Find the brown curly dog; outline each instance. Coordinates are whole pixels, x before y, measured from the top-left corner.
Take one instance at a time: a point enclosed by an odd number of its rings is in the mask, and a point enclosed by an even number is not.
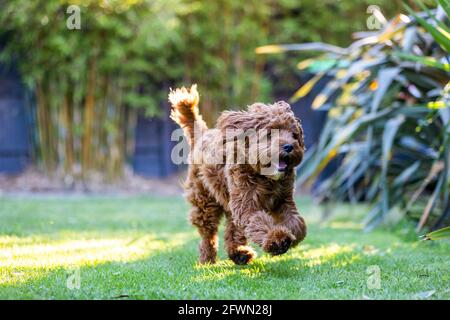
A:
[[[202,239],[199,247],[201,263],[215,263],[218,249],[218,229],[221,217],[226,215],[225,246],[229,257],[235,264],[248,264],[255,256],[254,250],[247,245],[248,240],[254,242],[267,252],[273,255],[283,254],[303,240],[306,235],[305,221],[299,214],[293,198],[295,175],[295,167],[301,163],[304,151],[303,131],[300,123],[286,102],[280,102],[270,105],[256,103],[248,107],[247,111],[224,111],[219,118],[215,129],[208,129],[198,110],[199,95],[194,84],[190,89],[182,88],[170,92],[169,99],[172,105],[171,118],[180,125],[190,145],[189,170],[185,188],[188,201],[193,205],[190,211],[190,221],[197,228]],[[247,152],[244,157],[246,161],[236,161],[238,150],[237,141],[242,135],[246,139],[243,148]],[[255,131],[258,136],[258,143],[249,143]],[[273,163],[262,162],[266,152]],[[251,156],[256,156],[254,162],[248,161]],[[270,154],[269,150],[277,150]]]

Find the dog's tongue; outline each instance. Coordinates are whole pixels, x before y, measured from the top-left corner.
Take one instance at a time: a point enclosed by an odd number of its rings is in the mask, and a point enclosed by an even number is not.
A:
[[[279,171],[283,171],[285,170],[287,166],[286,162],[285,162],[281,160],[282,161],[279,161],[277,168]]]

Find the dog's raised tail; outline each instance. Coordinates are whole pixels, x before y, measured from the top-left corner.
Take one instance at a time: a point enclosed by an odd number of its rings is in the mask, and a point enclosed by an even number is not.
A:
[[[171,90],[168,97],[172,107],[170,116],[184,131],[185,136],[189,139],[190,146],[194,144],[196,138],[195,135],[200,133],[207,128],[206,124],[199,113],[198,103],[199,105],[199,94],[197,90],[197,87],[194,83],[189,90],[184,87]]]

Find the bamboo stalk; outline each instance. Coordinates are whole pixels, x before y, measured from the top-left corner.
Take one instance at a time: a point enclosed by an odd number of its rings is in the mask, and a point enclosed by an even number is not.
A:
[[[83,178],[86,178],[86,174],[92,166],[91,164],[92,158],[91,152],[92,148],[92,138],[94,114],[95,103],[95,99],[96,63],[96,59],[94,56],[89,63],[87,84],[85,105],[84,116],[84,132],[82,146],[82,174]]]
[[[73,115],[73,92],[71,87],[69,83],[63,98],[63,104],[64,124],[66,131],[64,147],[65,145],[65,158],[64,156],[65,161],[64,166],[67,173],[72,175],[73,171],[74,159],[74,146],[73,123],[74,122]]]
[[[123,115],[122,117],[123,110],[120,83],[118,83],[115,91],[114,98],[113,108],[114,108],[112,123],[114,127],[110,141],[109,150],[109,163],[107,175],[109,181],[111,181],[121,176],[122,174],[122,166],[123,162],[122,158],[123,154],[123,142],[121,129],[123,129]]]
[[[54,174],[59,163],[58,145],[59,139],[59,134],[57,125],[58,123],[58,112],[52,109],[56,108],[56,103],[60,103],[60,99],[57,99],[57,94],[54,93],[58,91],[56,85],[59,81],[54,81],[50,76],[46,80],[44,89],[47,103],[46,104],[45,112],[44,114],[46,118],[47,128],[49,157],[50,171],[50,175]],[[54,86],[53,88],[52,83]]]
[[[39,143],[38,153],[40,160],[41,160],[45,170],[47,171],[48,159],[47,161],[48,154],[46,146],[46,140],[45,125],[44,120],[43,111],[45,107],[44,97],[41,83],[38,79],[36,82],[36,98],[37,106],[36,110],[37,118],[37,124]]]
[[[39,80],[36,85],[36,95],[38,107],[37,109],[38,117],[38,125],[40,134],[40,153],[43,163],[44,168],[47,173],[51,175],[54,171],[56,162],[55,156],[55,152],[52,141],[53,141],[51,132],[52,126],[50,117],[49,112],[49,102],[47,98],[47,91]]]
[[[98,107],[98,111],[96,115],[96,119],[101,119],[101,121],[96,122],[96,139],[95,143],[97,152],[95,158],[95,165],[96,169],[101,170],[104,168],[104,164],[107,160],[107,153],[108,147],[107,134],[105,126],[105,122],[108,120],[108,110],[109,88],[109,78],[107,75],[102,78],[102,86],[101,90],[102,94],[102,100]]]

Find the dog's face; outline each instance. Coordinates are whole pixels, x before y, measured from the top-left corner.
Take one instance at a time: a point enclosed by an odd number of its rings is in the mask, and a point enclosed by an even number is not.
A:
[[[248,107],[247,111],[225,111],[218,120],[217,126],[224,133],[234,130],[245,134],[252,131],[257,137],[258,144],[255,139],[251,139],[251,134],[247,135],[250,139],[245,143],[246,150],[250,153],[249,158],[255,153],[256,162],[250,163],[255,170],[274,179],[278,179],[286,173],[291,172],[294,167],[300,164],[303,158],[304,148],[303,131],[301,125],[300,120],[296,118],[290,106],[285,102],[281,101],[271,105],[256,103]]]

